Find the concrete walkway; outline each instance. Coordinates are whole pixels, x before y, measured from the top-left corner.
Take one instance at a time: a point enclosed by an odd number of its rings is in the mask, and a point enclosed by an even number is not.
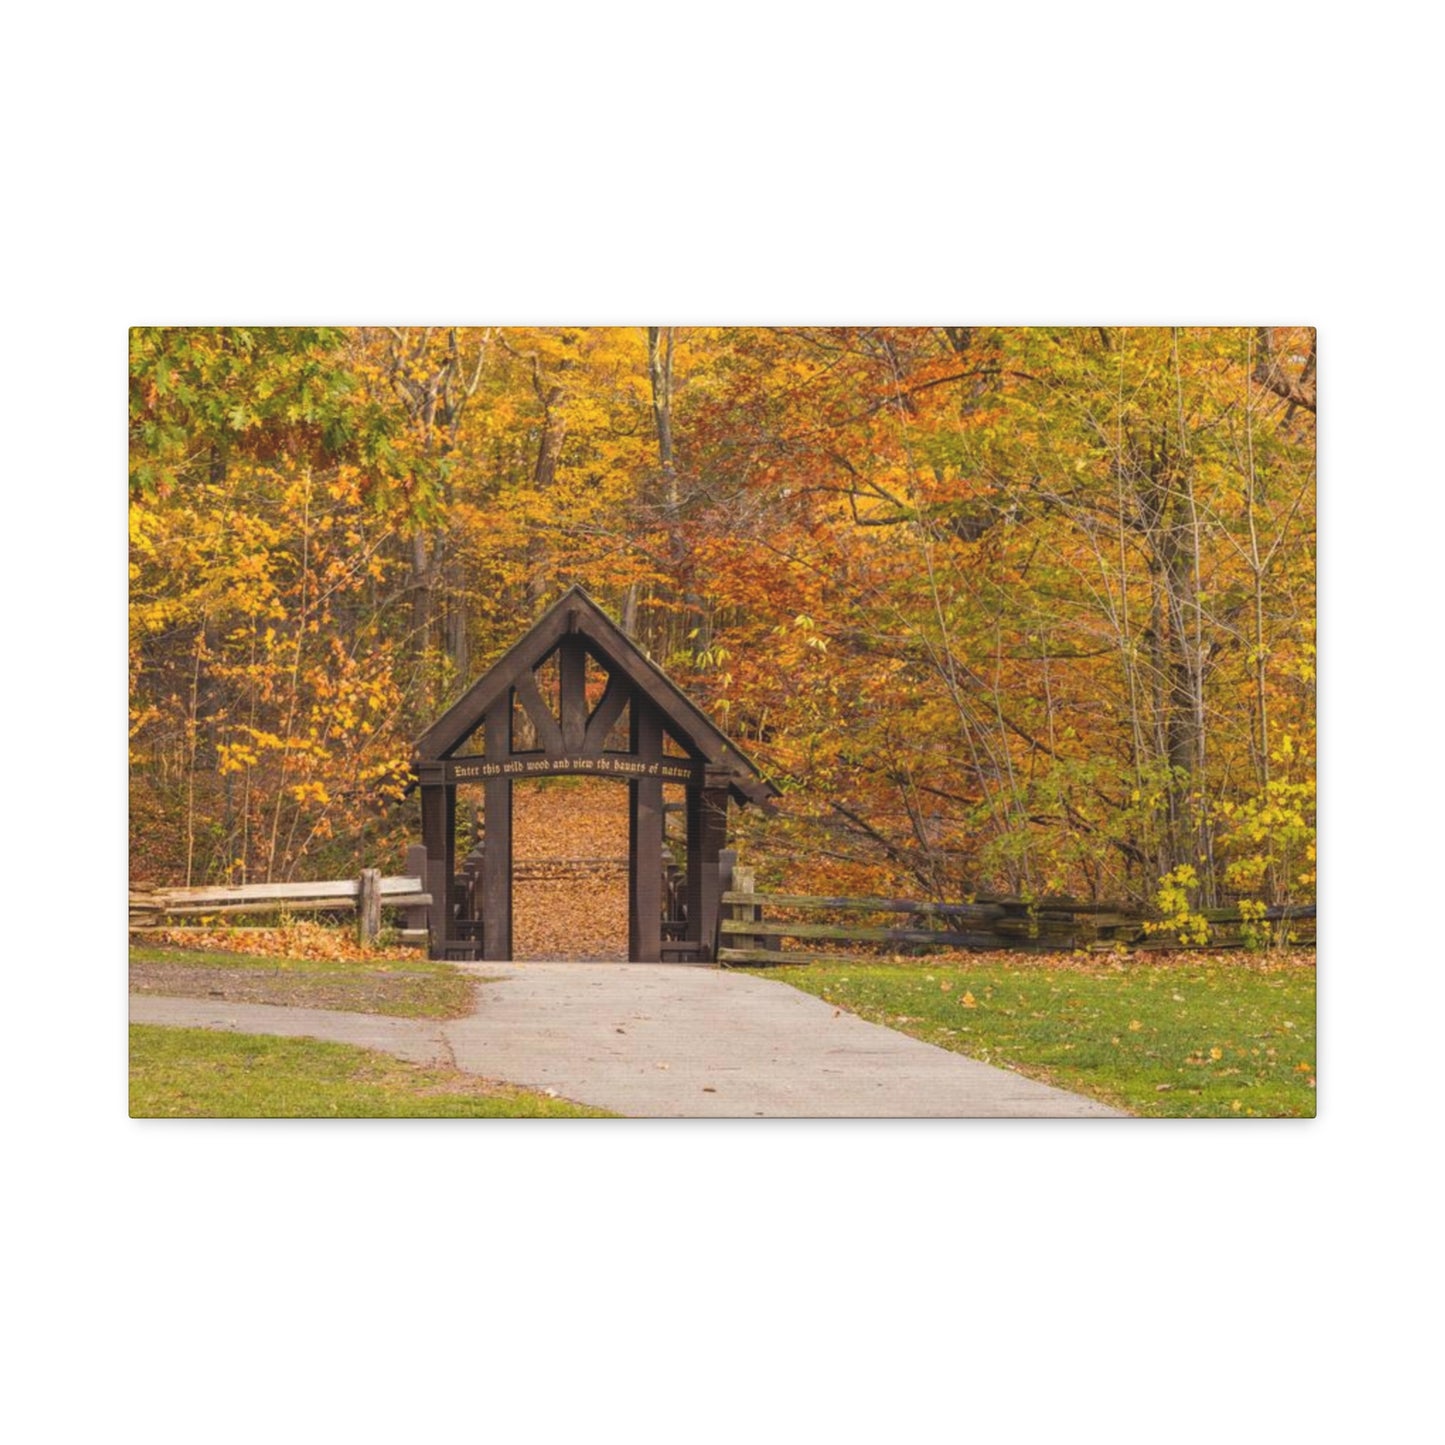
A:
[[[464,965],[483,978],[477,1011],[461,1021],[407,1020],[343,1012],[132,994],[131,1021],[319,1038],[380,1049],[417,1062],[451,1063],[467,1072],[539,1090],[634,1117],[1119,1117],[1117,1110],[876,1026],[779,982],[708,968],[683,965],[528,963]]]

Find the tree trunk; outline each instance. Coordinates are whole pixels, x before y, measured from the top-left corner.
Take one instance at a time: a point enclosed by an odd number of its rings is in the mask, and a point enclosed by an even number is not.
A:
[[[434,579],[426,536],[419,531],[411,538],[411,567],[409,587],[411,595],[411,628],[413,644],[420,655],[431,651]]]
[[[534,388],[543,408],[543,420],[533,478],[534,487],[540,495],[552,490],[566,434],[566,418],[562,408],[567,393],[561,385],[544,386],[539,371],[534,361]],[[538,527],[531,534],[528,574],[528,599],[534,612],[539,609],[550,583],[550,553],[544,532]]]
[[[1197,870],[1205,907],[1213,901],[1214,885],[1207,803],[1203,796],[1206,733],[1203,706],[1204,656],[1198,625],[1198,532],[1188,458],[1173,452],[1165,436],[1154,437],[1148,470],[1138,495],[1153,563],[1151,573],[1155,595],[1150,640],[1162,755],[1170,770],[1167,788],[1167,843],[1162,873],[1186,863]]]
[[[706,651],[710,643],[703,600],[695,586],[686,538],[681,522],[683,497],[675,460],[672,406],[673,400],[673,375],[674,329],[670,327],[648,327],[647,331],[649,376],[654,420],[658,443],[661,503],[667,531],[668,555],[684,606],[683,631],[694,656]]]

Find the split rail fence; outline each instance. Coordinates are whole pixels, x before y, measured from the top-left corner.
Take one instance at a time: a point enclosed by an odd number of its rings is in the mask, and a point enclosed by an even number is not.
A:
[[[958,903],[757,893],[752,868],[734,865],[729,889],[723,893],[717,959],[720,964],[776,965],[834,961],[857,963],[860,955],[829,952],[826,945],[883,947],[894,952],[921,952],[930,948],[1050,951],[1180,948],[1173,935],[1147,929],[1147,916],[1115,904],[1056,899],[1031,902],[1017,898],[981,897]],[[1202,915],[1210,926],[1209,949],[1242,946],[1246,927],[1286,925],[1293,943],[1313,945],[1315,937],[1315,905],[1270,908],[1259,919],[1246,919],[1238,908],[1205,909]],[[855,914],[894,915],[889,923],[843,923],[826,915]]]
[[[921,952],[935,948],[1043,951],[1180,948],[1170,934],[1149,930],[1147,916],[1114,904],[1058,899],[1034,901],[982,896],[959,903],[758,893],[753,869],[728,860],[716,958],[722,964],[776,965],[827,961],[858,962],[858,953],[830,952],[827,945]],[[376,942],[384,907],[408,911],[399,941],[424,947],[428,941],[427,918],[432,899],[419,876],[383,877],[378,869],[366,869],[355,879],[187,888],[130,888],[129,925],[132,932],[164,926],[168,920],[248,914],[312,911],[355,911],[359,941]],[[1237,907],[1202,911],[1210,927],[1209,949],[1240,946],[1246,928],[1285,926],[1293,943],[1309,946],[1315,942],[1315,906],[1268,908],[1259,919],[1246,919]],[[838,915],[890,915],[888,923],[839,922]]]
[[[164,926],[166,920],[244,914],[313,911],[355,911],[358,937],[361,942],[375,942],[381,930],[382,907],[408,909],[407,925],[400,933],[402,943],[425,944],[428,936],[424,918],[432,900],[419,876],[383,877],[378,869],[364,869],[357,879],[255,884],[230,887],[148,888],[132,885],[129,895],[129,925],[131,932]]]

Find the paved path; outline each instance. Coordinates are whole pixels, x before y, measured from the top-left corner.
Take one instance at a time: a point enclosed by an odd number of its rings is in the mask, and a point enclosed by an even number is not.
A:
[[[467,965],[482,978],[477,1012],[460,1021],[407,1020],[333,1011],[132,994],[131,1021],[321,1038],[381,1049],[418,1062],[445,1062],[481,1076],[538,1089],[632,1117],[1116,1117],[1118,1112],[1082,1096],[1055,1089],[872,1024],[779,982],[708,968],[680,965],[526,963]]]

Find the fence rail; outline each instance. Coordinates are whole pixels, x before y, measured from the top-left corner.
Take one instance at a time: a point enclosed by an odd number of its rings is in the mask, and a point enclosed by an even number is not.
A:
[[[756,892],[751,868],[734,868],[733,887],[723,894],[717,956],[721,964],[780,964],[835,961],[858,962],[858,955],[819,951],[817,944],[890,946],[911,950],[932,947],[1042,951],[1181,948],[1174,936],[1157,930],[1157,920],[1121,904],[1054,899],[1036,901],[986,896],[956,903],[879,898],[845,898]],[[1242,946],[1246,930],[1264,924],[1288,926],[1293,942],[1312,945],[1315,939],[1315,905],[1272,907],[1256,918],[1246,918],[1239,908],[1205,909],[1210,949]],[[905,915],[899,924],[821,922],[776,915],[860,913]],[[802,946],[785,950],[785,939]]]
[[[357,912],[359,939],[373,943],[380,932],[381,907],[416,909],[429,907],[433,899],[419,876],[382,877],[378,869],[366,869],[355,879],[239,885],[232,887],[154,888],[132,885],[129,894],[129,925],[131,932],[163,926],[167,919],[252,913],[340,910]],[[425,930],[404,929],[403,942],[425,942]]]

